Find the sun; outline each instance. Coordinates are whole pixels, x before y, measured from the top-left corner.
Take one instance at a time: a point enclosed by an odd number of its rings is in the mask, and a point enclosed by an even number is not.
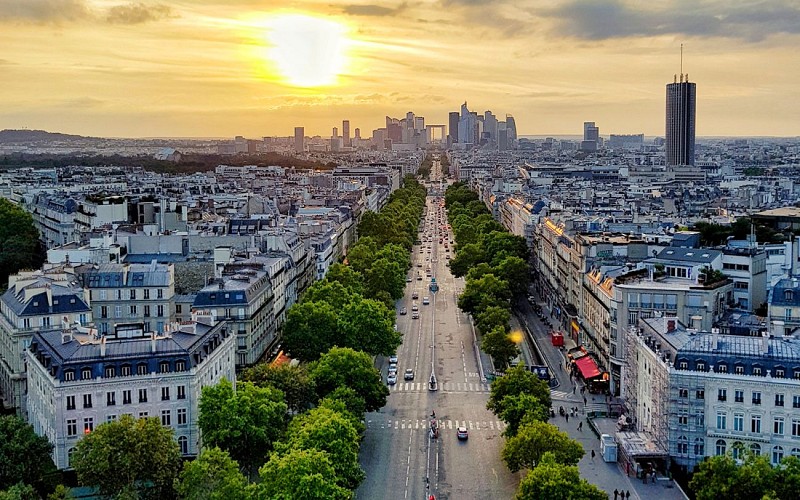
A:
[[[269,57],[287,84],[300,87],[314,87],[330,85],[336,82],[337,78],[343,71],[345,64],[345,51],[347,43],[347,31],[344,25],[328,20],[300,14],[282,14],[267,20],[267,38],[270,45],[268,51]]]

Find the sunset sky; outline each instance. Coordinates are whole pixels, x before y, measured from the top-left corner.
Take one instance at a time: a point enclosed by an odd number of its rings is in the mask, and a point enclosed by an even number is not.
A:
[[[800,136],[800,3],[796,0],[752,1],[663,0],[658,2],[610,0],[440,0],[378,1],[175,0],[128,2],[117,0],[0,0],[0,128],[26,128],[111,137],[169,137],[289,136],[295,126],[305,126],[307,135],[327,135],[346,118],[366,136],[383,125],[385,114],[398,117],[412,110],[429,124],[447,124],[447,114],[467,101],[471,110],[514,114],[519,134],[581,134],[583,121],[596,121],[602,134],[627,133],[664,134],[665,87],[680,70],[680,44],[684,43],[684,70],[697,85],[697,135],[702,136]]]

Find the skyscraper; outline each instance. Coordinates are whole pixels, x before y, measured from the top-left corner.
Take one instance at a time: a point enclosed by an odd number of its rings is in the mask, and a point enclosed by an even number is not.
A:
[[[449,112],[449,127],[448,131],[449,139],[449,144],[457,143],[459,134],[459,119],[460,117],[458,112]]]
[[[506,114],[506,126],[507,130],[508,142],[509,147],[513,147],[516,142],[517,138],[517,131],[515,121],[513,116],[509,114]]]
[[[667,166],[686,165],[694,165],[695,139],[696,91],[696,84],[688,82],[688,75],[680,74],[680,82],[676,76],[673,83],[666,86],[666,162]]]
[[[345,148],[351,146],[350,133],[350,124],[349,120],[343,120],[342,125],[342,130],[343,144]]]
[[[584,122],[584,133],[583,140],[581,143],[581,151],[592,152],[597,151],[599,144],[599,127],[595,126],[595,122]]]
[[[294,132],[294,148],[296,152],[304,152],[304,127],[295,127]]]

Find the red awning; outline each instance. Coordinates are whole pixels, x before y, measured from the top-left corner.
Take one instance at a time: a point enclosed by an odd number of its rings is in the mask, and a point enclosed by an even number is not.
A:
[[[599,376],[601,373],[598,368],[596,364],[592,358],[588,356],[583,356],[575,361],[575,363],[578,367],[584,379],[587,380]]]

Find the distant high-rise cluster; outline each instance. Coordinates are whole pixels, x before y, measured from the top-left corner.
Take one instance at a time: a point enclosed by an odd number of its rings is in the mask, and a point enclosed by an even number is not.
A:
[[[465,101],[461,108],[460,114],[452,111],[449,115],[449,123],[450,131],[448,136],[451,147],[458,149],[468,149],[474,147],[481,147],[494,148],[502,150],[510,149],[515,143],[517,136],[515,120],[511,115],[506,115],[506,121],[499,121],[496,116],[489,110],[485,111],[483,116],[469,110]]]
[[[681,74],[679,82],[676,74],[673,84],[666,85],[666,162],[667,166],[694,165],[695,161],[695,124],[696,102],[696,84],[688,82],[688,75]]]
[[[583,140],[581,143],[581,151],[594,152],[598,150],[600,143],[599,127],[596,126],[595,122],[584,122],[584,127]]]

